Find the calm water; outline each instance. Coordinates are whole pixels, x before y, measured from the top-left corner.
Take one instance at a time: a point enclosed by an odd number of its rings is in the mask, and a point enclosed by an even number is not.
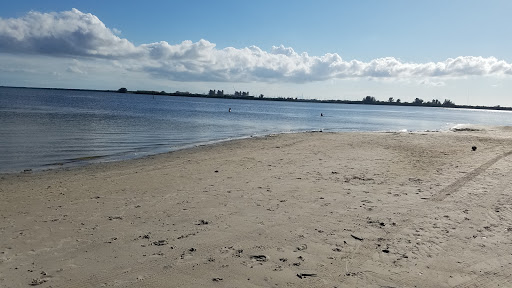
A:
[[[0,173],[22,171],[27,168],[35,170],[105,161],[112,161],[133,158],[170,151],[199,144],[244,137],[264,135],[274,133],[317,130],[330,131],[402,131],[447,130],[457,124],[512,125],[512,113],[500,111],[480,111],[438,108],[307,103],[194,98],[74,91],[12,88],[0,88]],[[232,112],[228,114],[228,108],[232,108]]]

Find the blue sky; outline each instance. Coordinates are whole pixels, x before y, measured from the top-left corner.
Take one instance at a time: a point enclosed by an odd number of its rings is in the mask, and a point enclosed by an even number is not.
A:
[[[411,101],[417,97],[424,99],[450,99],[458,104],[512,106],[512,72],[511,1],[217,1],[69,1],[7,1],[0,10],[0,85],[75,88],[114,89],[125,87],[131,90],[143,89],[205,93],[210,89],[239,90],[271,96],[358,100],[369,94],[383,101],[390,97]]]

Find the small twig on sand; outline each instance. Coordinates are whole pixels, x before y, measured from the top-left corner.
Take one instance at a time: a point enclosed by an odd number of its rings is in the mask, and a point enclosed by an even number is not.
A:
[[[352,237],[357,240],[362,241],[365,239],[356,236],[352,234],[351,235]]]
[[[314,273],[298,273],[297,276],[298,277],[301,279],[308,277],[315,277],[318,275]]]

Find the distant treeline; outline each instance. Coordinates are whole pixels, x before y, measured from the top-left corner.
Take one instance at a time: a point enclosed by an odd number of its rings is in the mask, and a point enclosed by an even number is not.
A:
[[[145,90],[130,91],[124,87],[117,90],[103,90],[81,89],[55,88],[20,87],[8,86],[0,86],[0,88],[14,88],[33,89],[56,90],[79,91],[106,92],[113,92],[135,94],[157,95],[164,96],[176,96],[191,97],[214,98],[236,99],[251,100],[281,101],[302,102],[325,103],[352,104],[383,105],[412,106],[439,107],[472,109],[503,110],[512,111],[512,107],[503,107],[499,105],[495,106],[482,106],[458,105],[448,99],[444,99],[442,102],[438,99],[434,99],[426,101],[417,97],[413,102],[404,102],[399,99],[395,100],[392,96],[386,101],[377,100],[374,96],[365,96],[361,101],[353,100],[329,100],[307,99],[303,99],[288,97],[264,97],[263,93],[256,97],[249,95],[249,92],[236,91],[235,94],[224,94],[224,90],[210,90],[208,94],[193,93],[180,91],[172,92]]]
[[[428,101],[418,98],[411,102],[407,102],[391,97],[384,101],[377,100],[374,96],[367,96],[360,100],[330,100],[308,99],[303,99],[288,97],[264,97],[263,93],[256,97],[249,95],[249,92],[236,91],[235,94],[225,94],[223,90],[209,90],[209,94],[202,94],[178,91],[169,93],[162,91],[149,91],[145,90],[129,91],[125,88],[121,88],[117,91],[120,93],[147,94],[152,95],[179,96],[190,97],[217,98],[234,99],[255,100],[278,101],[304,102],[323,103],[354,104],[381,105],[412,106],[439,107],[453,108],[476,109],[499,110],[508,110],[512,111],[512,107],[492,106],[494,107],[484,106],[458,105],[448,99],[441,101],[437,99],[428,100]]]
[[[395,100],[392,96],[386,101],[378,101],[375,97],[371,96],[367,96],[362,99],[362,104],[386,105],[395,105],[414,106],[418,106],[441,107],[456,107],[457,105],[449,99],[444,99],[443,103],[437,99],[433,99],[430,101],[424,101],[423,99],[417,98],[411,103],[406,102],[402,102],[400,98]]]

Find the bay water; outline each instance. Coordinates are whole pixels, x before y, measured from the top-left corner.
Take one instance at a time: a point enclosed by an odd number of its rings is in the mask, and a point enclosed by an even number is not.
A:
[[[481,110],[347,104],[228,99],[143,95],[102,92],[0,87],[0,174],[30,170],[38,170],[136,158],[214,142],[279,133],[314,131],[336,132],[353,131],[446,131],[459,124],[498,126],[512,126],[512,113],[508,111]]]

